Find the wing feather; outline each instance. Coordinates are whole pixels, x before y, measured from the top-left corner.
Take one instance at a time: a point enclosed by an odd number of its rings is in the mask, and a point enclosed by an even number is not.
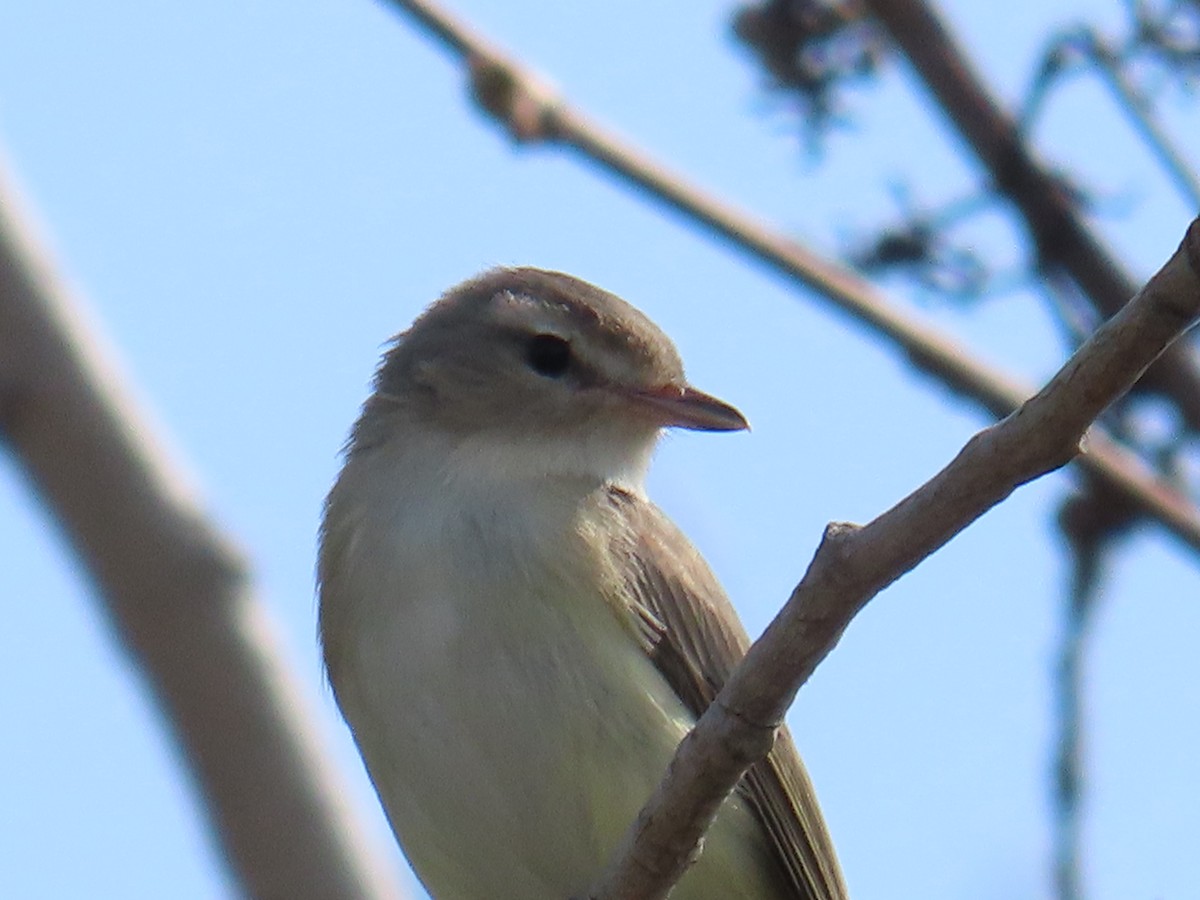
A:
[[[698,718],[710,704],[751,643],[729,601],[704,559],[672,522],[651,502],[616,486],[609,487],[606,500],[627,527],[616,531],[628,545],[617,549],[614,558],[629,560],[628,570],[621,574],[647,639],[644,644],[653,662],[685,705]],[[768,758],[750,769],[737,789],[761,821],[798,900],[845,900],[847,894],[837,859],[812,786],[788,730],[783,727]]]

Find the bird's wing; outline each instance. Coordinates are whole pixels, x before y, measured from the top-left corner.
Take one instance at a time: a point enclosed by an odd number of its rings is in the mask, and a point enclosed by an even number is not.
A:
[[[697,718],[704,712],[751,644],[726,595],[705,561],[677,527],[651,502],[613,486],[605,498],[626,526],[618,539],[627,543],[615,557],[630,560],[627,572],[621,573],[635,604],[633,610],[649,656],[681,700]],[[835,853],[812,786],[787,729],[783,727],[768,758],[750,768],[737,789],[761,820],[799,900],[844,900],[847,894]]]

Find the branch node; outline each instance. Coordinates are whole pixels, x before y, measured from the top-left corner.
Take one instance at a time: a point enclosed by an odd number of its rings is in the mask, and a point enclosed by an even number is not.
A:
[[[481,109],[503,124],[516,143],[529,143],[552,140],[557,136],[553,125],[556,112],[560,104],[559,93],[549,81],[503,59],[483,52],[473,52],[467,56],[472,98]]]
[[[828,523],[823,533],[822,544],[829,545],[830,551],[844,556],[849,550],[852,538],[861,530],[862,526],[852,522],[836,521]]]

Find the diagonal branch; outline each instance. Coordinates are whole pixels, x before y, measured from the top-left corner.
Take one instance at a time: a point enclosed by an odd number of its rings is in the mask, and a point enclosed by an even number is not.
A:
[[[656,900],[664,897],[698,851],[700,840],[725,798],[752,764],[765,757],[771,744],[763,736],[781,722],[797,691],[836,644],[854,616],[881,590],[901,577],[1022,484],[1063,466],[1077,455],[1090,423],[1114,400],[1123,394],[1166,347],[1200,318],[1200,219],[1195,219],[1177,252],[1136,297],[1092,336],[1041,391],[1010,416],[975,435],[952,462],[926,484],[865,526],[831,523],[805,575],[785,605],[680,746],[663,781],[626,836],[614,862],[590,894],[591,900]]]
[[[1104,317],[1114,315],[1135,292],[1136,284],[1079,216],[1074,202],[1061,183],[1032,155],[1013,119],[1003,111],[933,9],[921,0],[864,0],[871,13],[883,24],[932,95],[990,175],[996,190],[1008,197],[1024,219],[1044,265],[1063,269]],[[1182,341],[1167,351],[1145,375],[1143,385],[1171,397],[1191,430],[1200,430],[1200,370],[1194,349]]]
[[[883,294],[856,273],[809,250],[801,244],[764,226],[750,215],[706,193],[567,104],[546,81],[497,49],[492,43],[431,0],[387,0],[412,15],[451,50],[467,59],[475,98],[483,109],[502,123],[518,141],[556,141],[578,151],[588,159],[646,191],[650,195],[793,280],[799,282],[904,351],[914,365],[999,418],[1013,412],[1032,391],[1005,374],[977,360],[951,338],[890,304]],[[1154,520],[1194,550],[1200,551],[1200,510],[1138,458],[1099,432],[1094,433],[1087,452],[1076,461],[1145,515]]]
[[[147,419],[85,321],[83,313],[18,210],[16,193],[0,164],[0,436],[87,569],[115,632],[155,695],[207,808],[210,828],[248,896],[300,898],[383,898],[403,895],[393,875],[369,850],[369,843],[344,800],[345,790],[310,715],[310,701],[281,652],[274,624],[253,592],[247,560],[207,517],[174,461],[168,458]]]

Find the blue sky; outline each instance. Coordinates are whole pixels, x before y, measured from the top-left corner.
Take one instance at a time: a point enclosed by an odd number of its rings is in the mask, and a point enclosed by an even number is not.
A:
[[[669,435],[657,458],[649,489],[711,560],[752,632],[760,630],[800,576],[827,520],[868,520],[934,473],[985,420],[839,315],[570,155],[539,148],[517,151],[465,103],[459,70],[406,20],[376,2],[73,5],[51,1],[0,10],[0,140],[63,265],[166,436],[201,486],[210,511],[253,555],[259,584],[376,840],[390,848],[390,836],[321,676],[314,636],[313,556],[319,508],[382,344],[448,286],[492,264],[529,264],[567,270],[627,297],[676,338],[694,383],[740,406],[755,427],[749,435]],[[1052,515],[1072,480],[1059,474],[1027,487],[869,605],[800,696],[790,721],[811,768],[855,898],[1048,898],[1051,668],[1067,569]],[[9,617],[0,634],[1,871],[10,897],[227,897],[233,890],[200,820],[190,785],[140,680],[122,656],[69,552],[11,464],[0,466],[0,596]],[[887,181],[905,178],[921,200],[959,197],[974,174],[901,68],[849,99],[856,125],[831,137],[823,163],[808,163],[783,104],[765,99],[755,67],[729,37],[728,4],[462,2],[454,8],[551,77],[575,102],[708,187],[827,252],[896,211]],[[1086,878],[1090,898],[1189,897],[1200,879],[1193,841],[1200,832],[1197,563],[1153,528],[1143,528],[1114,557],[1089,656]],[[1100,220],[1100,229],[1143,279],[1174,249],[1189,218],[1095,87],[1076,79],[1053,96],[1038,146],[1129,214]],[[1116,27],[1117,3],[948,4],[949,19],[1008,103],[1020,97],[1049,28],[1086,17]],[[1061,337],[1037,297],[1015,292],[960,311],[927,301],[913,308],[1030,383],[1046,378],[1062,359]],[[1200,156],[1200,119],[1181,97],[1167,101],[1170,127]],[[995,216],[970,229],[976,244],[1019,262]]]

